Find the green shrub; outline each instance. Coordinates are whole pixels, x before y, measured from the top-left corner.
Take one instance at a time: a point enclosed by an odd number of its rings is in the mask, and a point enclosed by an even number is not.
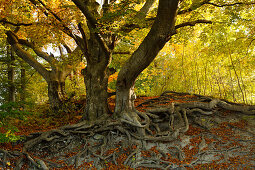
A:
[[[20,139],[20,137],[15,135],[15,132],[18,132],[18,129],[15,124],[15,120],[21,120],[25,121],[27,116],[29,113],[24,110],[24,107],[29,105],[28,104],[23,102],[7,102],[9,103],[2,104],[0,107],[0,127],[2,131],[0,133],[0,143],[7,142],[12,142],[16,141]]]

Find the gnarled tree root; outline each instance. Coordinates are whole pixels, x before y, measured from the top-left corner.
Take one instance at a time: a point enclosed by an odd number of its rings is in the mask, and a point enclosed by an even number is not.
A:
[[[44,169],[62,166],[43,158],[41,159],[35,158],[28,154],[28,151],[33,151],[39,148],[48,152],[54,152],[50,147],[55,147],[57,143],[61,143],[61,148],[69,148],[69,142],[76,138],[83,142],[84,147],[73,156],[74,161],[73,162],[76,168],[79,167],[79,161],[85,157],[87,160],[95,160],[96,157],[98,162],[102,162],[106,160],[112,160],[116,165],[117,163],[116,158],[118,153],[104,154],[109,146],[114,146],[112,139],[117,137],[123,137],[123,139],[128,139],[126,142],[130,147],[134,141],[161,142],[172,142],[176,140],[180,134],[186,133],[189,129],[189,118],[197,114],[208,116],[210,116],[214,114],[217,107],[220,108],[239,112],[245,114],[254,115],[255,111],[255,106],[249,106],[233,104],[222,100],[206,97],[198,102],[180,103],[170,103],[168,106],[145,110],[147,112],[140,112],[136,111],[130,112],[124,112],[122,117],[116,120],[109,118],[104,118],[91,122],[84,121],[73,125],[68,125],[46,132],[38,133],[30,135],[25,143],[24,142],[23,152],[11,152],[0,149],[0,157],[3,163],[3,167],[8,167],[8,159],[19,158],[15,167],[20,168],[27,162],[29,162],[29,166],[32,167]],[[129,154],[123,163],[132,167],[145,167],[166,169],[175,167],[173,163],[153,158],[138,162],[138,160],[134,161],[131,161],[132,158],[139,154],[143,147],[137,144],[137,148]],[[169,151],[177,155],[177,159],[183,160],[184,156],[181,150],[174,146]],[[94,139],[98,144],[88,146],[88,141]],[[160,98],[166,97],[167,93],[163,93]],[[162,151],[162,156],[166,158],[166,156]],[[153,103],[153,99],[149,101]],[[202,150],[202,145],[199,149]]]

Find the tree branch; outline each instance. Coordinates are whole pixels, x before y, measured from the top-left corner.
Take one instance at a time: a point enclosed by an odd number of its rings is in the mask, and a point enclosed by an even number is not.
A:
[[[193,11],[198,8],[209,2],[211,0],[204,0],[204,1],[197,3],[192,3],[190,7],[187,9],[178,11],[177,14],[178,15],[184,14],[189,12]]]
[[[59,22],[63,22],[61,18],[59,17],[49,8],[40,0],[38,0],[42,6],[56,18]],[[30,0],[30,1],[31,1],[32,0]]]
[[[143,6],[140,10],[141,11],[138,11],[135,17],[137,20],[142,21],[140,20],[145,20],[146,17],[151,8],[155,2],[155,0],[146,0],[145,4]],[[122,30],[120,31],[128,33],[131,32],[133,29],[138,28],[143,28],[140,25],[133,22],[132,23],[128,23],[122,26],[119,30]],[[155,18],[151,19],[146,19],[146,21],[151,21],[155,19]]]
[[[79,30],[81,33],[83,40],[83,45],[85,50],[88,51],[88,48],[87,37],[83,28],[82,29],[82,25],[80,22],[78,25]]]
[[[62,31],[72,38],[75,39],[75,37],[72,32],[72,30],[67,27],[64,23],[62,19],[59,17],[49,8],[40,0],[38,0],[41,5],[50,13],[54,16],[56,20],[57,20],[62,24],[60,25],[64,28],[63,29]],[[29,1],[37,7],[37,2],[34,0],[29,0]],[[47,16],[48,16],[48,13],[45,13],[45,10],[41,7],[39,7],[40,11],[41,9],[43,13]]]
[[[201,23],[212,24],[212,21],[206,20],[194,20],[196,21],[186,22],[175,26],[175,29],[178,29],[182,27],[189,26],[195,26],[196,24]]]
[[[65,43],[63,43],[63,45],[65,48],[67,52],[68,53],[72,53],[72,51],[69,46]]]
[[[106,54],[109,54],[110,52],[110,50],[104,40],[100,34],[100,32],[97,27],[98,25],[96,18],[95,18],[89,10],[85,3],[83,1],[79,0],[72,0],[77,7],[79,8],[86,18],[89,25],[90,25],[91,29],[91,33],[94,33],[95,37],[102,48]]]
[[[113,54],[132,54],[132,52],[128,51],[117,51],[113,52]]]
[[[21,58],[36,70],[38,71],[38,73],[42,75],[45,79],[45,80],[49,80],[49,76],[50,72],[44,68],[45,67],[32,57],[28,52],[23,49],[19,43],[18,38],[13,32],[9,31],[6,32],[7,38],[7,39],[9,43],[15,51],[17,55]]]
[[[14,23],[6,20],[8,19],[4,18],[0,20],[0,23],[8,24],[19,27],[20,26],[30,26],[34,24],[32,23]]]
[[[110,7],[109,0],[104,0],[104,2],[102,6],[103,14],[109,13],[108,12]]]
[[[48,16],[48,12],[44,9],[42,8],[44,7],[39,6],[38,2],[35,1],[37,0],[29,0],[33,5],[34,3],[34,6],[39,8],[46,16]]]
[[[212,5],[218,7],[220,7],[233,6],[238,5],[255,5],[255,2],[240,2],[229,4],[217,4],[209,2],[206,2],[208,3],[204,3],[207,4]]]
[[[55,66],[58,62],[53,56],[48,54],[49,53],[44,52],[41,50],[35,47],[35,45],[33,43],[23,39],[18,39],[18,43],[26,46],[32,49],[33,49],[33,50],[37,55],[45,60],[50,64],[52,68],[55,68]]]
[[[216,7],[225,7],[229,6],[242,5],[254,5],[255,3],[255,2],[241,2],[226,4],[216,4],[209,1],[211,0],[205,0],[199,3],[193,3],[189,8],[184,10],[178,11],[177,15],[178,13],[178,15],[187,13],[193,11],[202,6],[206,4],[215,6]]]
[[[131,88],[134,84],[137,77],[144,69],[148,67],[150,63],[154,60],[158,53],[164,46],[166,42],[168,42],[171,37],[175,31],[175,21],[179,0],[159,0],[158,10],[157,15],[151,29],[140,45],[137,49],[131,56],[121,69],[118,75],[117,82],[117,91],[127,88]],[[117,108],[116,110],[117,114],[120,108]],[[117,95],[116,101],[119,100]]]
[[[156,0],[146,0],[145,4],[143,6],[137,14],[136,17],[138,19],[145,19],[145,18],[153,5],[154,4]]]

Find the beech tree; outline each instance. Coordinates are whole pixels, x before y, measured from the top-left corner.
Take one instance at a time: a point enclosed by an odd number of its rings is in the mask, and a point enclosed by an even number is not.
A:
[[[160,0],[156,7],[156,0],[141,1],[145,3],[140,10],[134,10],[135,5],[140,3],[140,1],[114,1],[104,0],[102,7],[94,0],[72,0],[73,4],[69,1],[57,1],[64,7],[61,9],[70,9],[69,14],[75,13],[78,17],[69,18],[63,15],[60,17],[50,6],[51,2],[44,2],[40,0],[30,0],[25,2],[41,11],[49,20],[48,25],[56,30],[61,30],[73,40],[74,40],[86,59],[87,65],[83,72],[86,89],[86,106],[83,118],[92,121],[104,116],[108,116],[109,111],[107,103],[108,94],[107,92],[108,78],[111,73],[109,68],[116,45],[121,39],[122,33],[129,33],[133,30],[151,27],[149,32],[137,49],[133,52],[120,71],[117,80],[115,116],[124,118],[123,120],[134,122],[139,125],[138,116],[135,111],[134,104],[135,95],[134,92],[134,83],[140,73],[152,62],[159,52],[177,31],[180,28],[187,26],[193,26],[200,23],[211,25],[212,21],[190,16],[188,23],[184,18],[176,24],[177,15],[184,15],[192,12],[202,7],[206,10],[206,6],[214,6],[218,7],[248,5],[255,4],[244,2],[234,2],[230,3],[223,1],[209,1],[211,0],[189,2],[176,0]],[[60,69],[56,66],[57,61],[53,56],[38,50],[35,47],[31,42],[19,39],[13,31],[7,31],[8,40],[18,55],[32,66],[44,77],[48,84],[49,94],[50,100],[54,108],[64,95],[62,92],[65,78],[70,70]],[[50,72],[39,63],[34,60],[32,56],[22,49],[21,45],[25,45],[33,49],[36,54],[50,63],[51,67]],[[0,22],[14,26],[21,26],[27,27],[35,23],[20,23],[12,21],[8,21],[8,18],[4,18]],[[156,16],[148,17],[150,9],[157,9]],[[118,20],[122,23],[116,29],[114,26]],[[127,19],[130,17],[134,17],[134,19]]]
[[[17,55],[33,67],[46,81],[48,85],[48,92],[49,102],[52,110],[57,112],[61,109],[63,109],[64,103],[66,98],[65,89],[65,82],[67,75],[69,75],[72,69],[72,66],[68,63],[62,63],[55,58],[53,54],[49,54],[39,49],[30,42],[26,40],[22,39],[20,39],[12,32],[7,30],[8,42],[11,44]],[[32,48],[35,53],[41,58],[47,61],[50,65],[50,70],[48,70],[40,63],[29,53],[25,50],[23,49],[21,45],[24,45],[30,48]],[[71,54],[70,49],[66,50],[70,52]]]

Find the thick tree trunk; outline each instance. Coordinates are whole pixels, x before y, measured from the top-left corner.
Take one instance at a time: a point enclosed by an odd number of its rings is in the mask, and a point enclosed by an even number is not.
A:
[[[124,86],[121,86],[119,85],[116,92],[116,100],[115,113],[120,113],[124,111],[127,112],[131,112],[135,110],[134,101],[136,98],[136,96],[134,90],[134,85],[129,88],[124,88]]]
[[[133,104],[134,100],[133,98],[134,94],[133,89],[135,80],[142,71],[149,66],[150,63],[152,62],[159,52],[170,39],[175,32],[175,21],[177,8],[179,0],[160,0],[158,10],[157,16],[151,29],[139,47],[132,55],[122,68],[118,76],[117,81],[115,114],[118,116],[122,116],[122,113],[125,113],[125,111],[134,110]]]
[[[107,37],[105,42],[99,40],[100,38],[98,35],[91,32],[90,37],[83,46],[85,48],[81,48],[86,58],[87,62],[87,67],[83,71],[84,81],[86,88],[86,104],[82,120],[93,121],[101,117],[103,117],[110,113],[107,101],[108,97],[108,91],[107,93],[108,83],[108,78],[110,74],[110,70],[109,70],[108,66],[111,61],[112,55],[110,50],[106,49],[106,47],[113,43],[112,42],[111,37],[108,41]]]
[[[65,109],[65,102],[66,96],[64,88],[65,90],[65,82],[63,81],[58,81],[54,80],[56,81],[47,81],[48,85],[48,94],[50,106],[52,111],[55,112],[57,112],[66,111],[62,109]]]
[[[107,69],[99,71],[101,69],[98,69],[97,65],[93,65],[93,66],[89,67],[91,66],[86,67],[83,71],[84,76],[84,80],[86,87],[86,102],[85,111],[82,119],[84,120],[85,119],[91,121],[95,120],[100,117],[109,113],[109,110],[107,101],[108,95],[107,91],[108,81],[108,77],[109,75]]]

